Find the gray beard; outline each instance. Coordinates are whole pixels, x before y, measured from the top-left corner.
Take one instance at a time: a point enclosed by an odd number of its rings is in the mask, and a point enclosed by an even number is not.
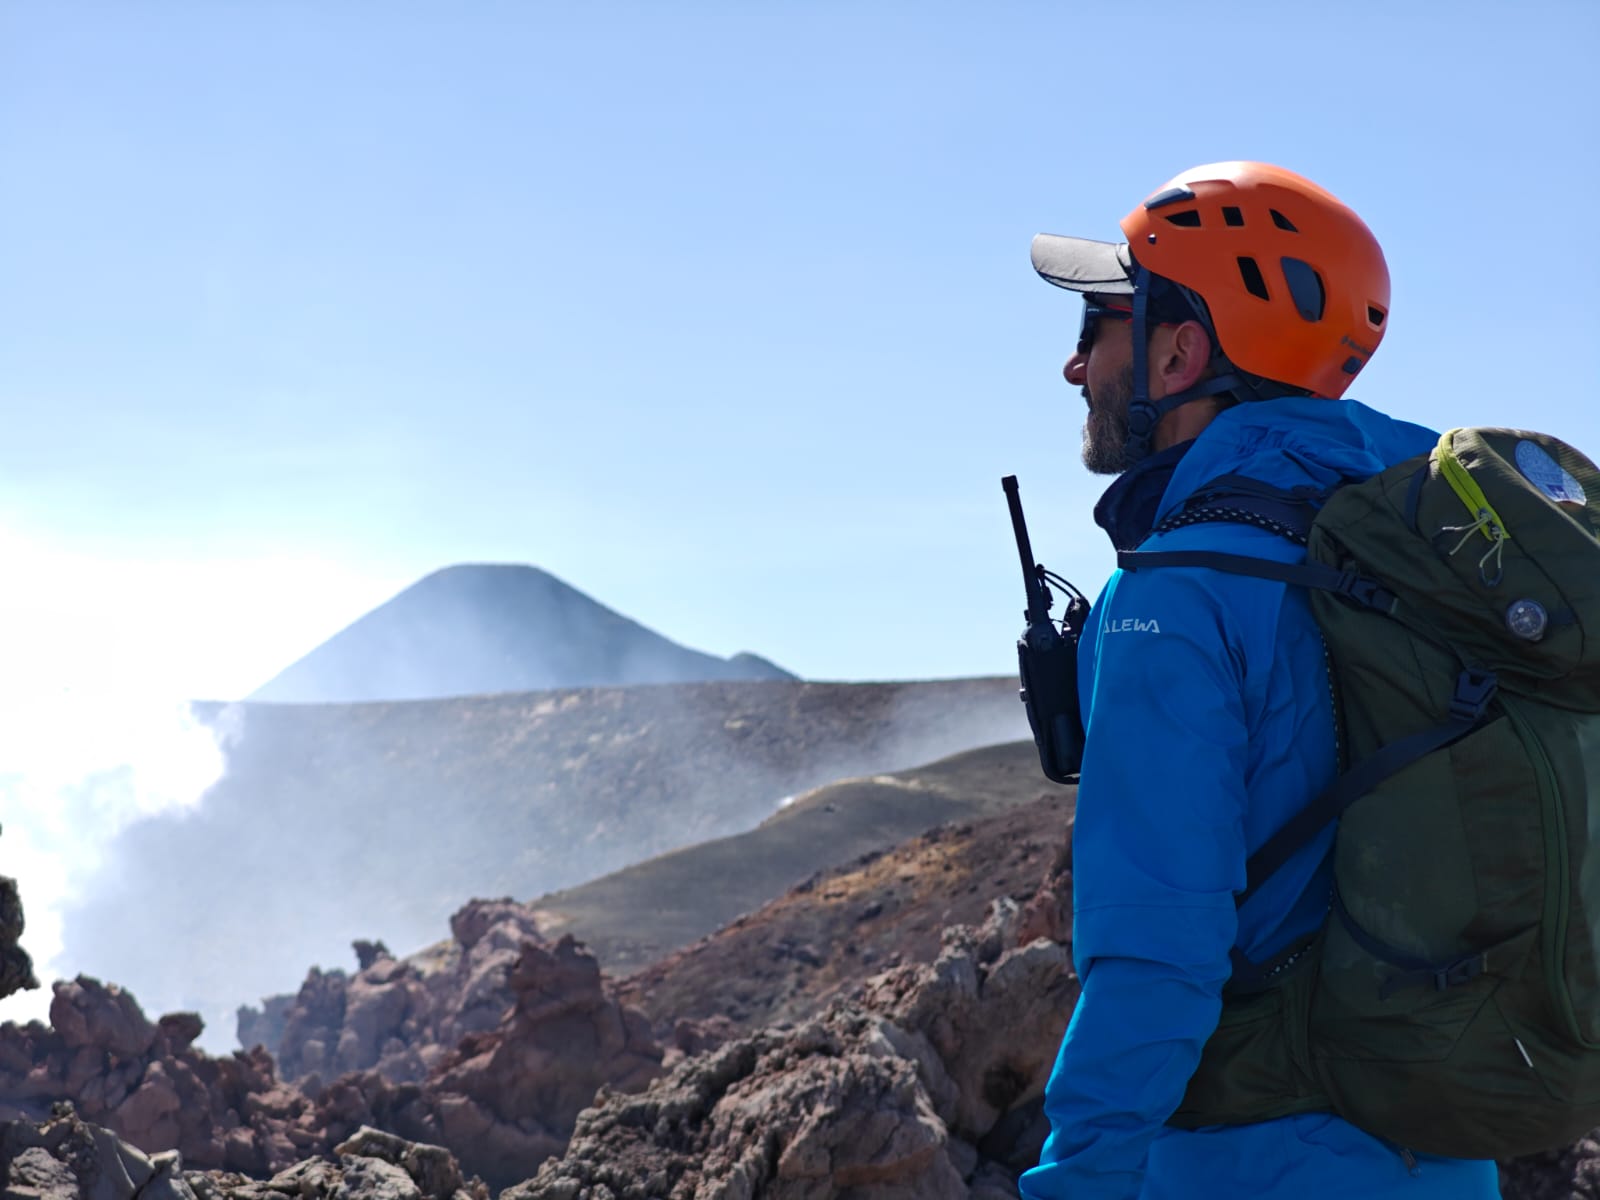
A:
[[[1092,474],[1115,475],[1125,472],[1132,464],[1128,458],[1128,414],[1133,390],[1131,366],[1111,387],[1103,389],[1101,396],[1093,397],[1085,387],[1084,396],[1090,403],[1083,431],[1082,458],[1085,466]]]

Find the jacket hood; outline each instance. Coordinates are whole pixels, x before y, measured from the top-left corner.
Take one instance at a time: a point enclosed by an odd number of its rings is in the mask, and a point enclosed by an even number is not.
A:
[[[1155,516],[1157,524],[1206,483],[1222,475],[1239,474],[1278,487],[1288,488],[1308,484],[1330,490],[1341,483],[1366,479],[1397,463],[1431,450],[1440,436],[1425,427],[1391,418],[1354,400],[1334,400],[1294,397],[1238,405],[1223,411],[1194,440],[1173,469]]]

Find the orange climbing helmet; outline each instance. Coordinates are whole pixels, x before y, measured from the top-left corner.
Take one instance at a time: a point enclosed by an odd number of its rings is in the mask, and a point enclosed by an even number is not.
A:
[[[1042,234],[1034,239],[1033,265],[1047,281],[1079,292],[1135,294],[1139,268],[1197,294],[1204,302],[1220,353],[1238,370],[1325,398],[1339,398],[1370,358],[1384,336],[1390,300],[1388,269],[1376,238],[1358,216],[1329,192],[1292,171],[1263,163],[1236,161],[1202,166],[1183,172],[1140,204],[1121,223],[1127,246]]]

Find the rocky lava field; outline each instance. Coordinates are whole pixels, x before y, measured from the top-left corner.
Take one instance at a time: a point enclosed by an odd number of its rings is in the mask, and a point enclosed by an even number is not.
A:
[[[1070,958],[1072,792],[1031,778],[1031,746],[1018,743],[876,785],[932,792],[956,779],[1013,791],[1007,804],[943,823],[813,874],[695,940],[625,972],[608,970],[574,933],[583,922],[567,913],[561,933],[540,927],[554,909],[507,899],[469,901],[450,918],[448,939],[401,959],[373,940],[353,945],[353,970],[310,971],[299,991],[242,1015],[241,1030],[254,1047],[217,1057],[194,1047],[200,1020],[182,1012],[150,1019],[125,989],[87,977],[54,983],[49,1024],[0,1025],[0,1160],[8,1200],[638,1200],[998,1198],[1016,1196],[1016,1175],[1035,1161],[1046,1132],[1041,1091],[1077,993]],[[1600,1197],[1600,1145],[1588,1138],[1565,1150],[1501,1165],[1504,1194],[1514,1200]],[[31,983],[16,889],[0,885],[0,980],[11,989]],[[824,812],[869,789],[803,797],[796,807]],[[648,875],[624,895],[648,895]]]

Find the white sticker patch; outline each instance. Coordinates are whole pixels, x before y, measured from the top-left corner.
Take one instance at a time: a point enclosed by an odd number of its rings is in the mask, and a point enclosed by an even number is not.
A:
[[[1541,492],[1556,502],[1582,506],[1587,504],[1587,493],[1577,479],[1567,471],[1543,448],[1532,442],[1524,440],[1518,442],[1515,453],[1516,464],[1520,472]]]

